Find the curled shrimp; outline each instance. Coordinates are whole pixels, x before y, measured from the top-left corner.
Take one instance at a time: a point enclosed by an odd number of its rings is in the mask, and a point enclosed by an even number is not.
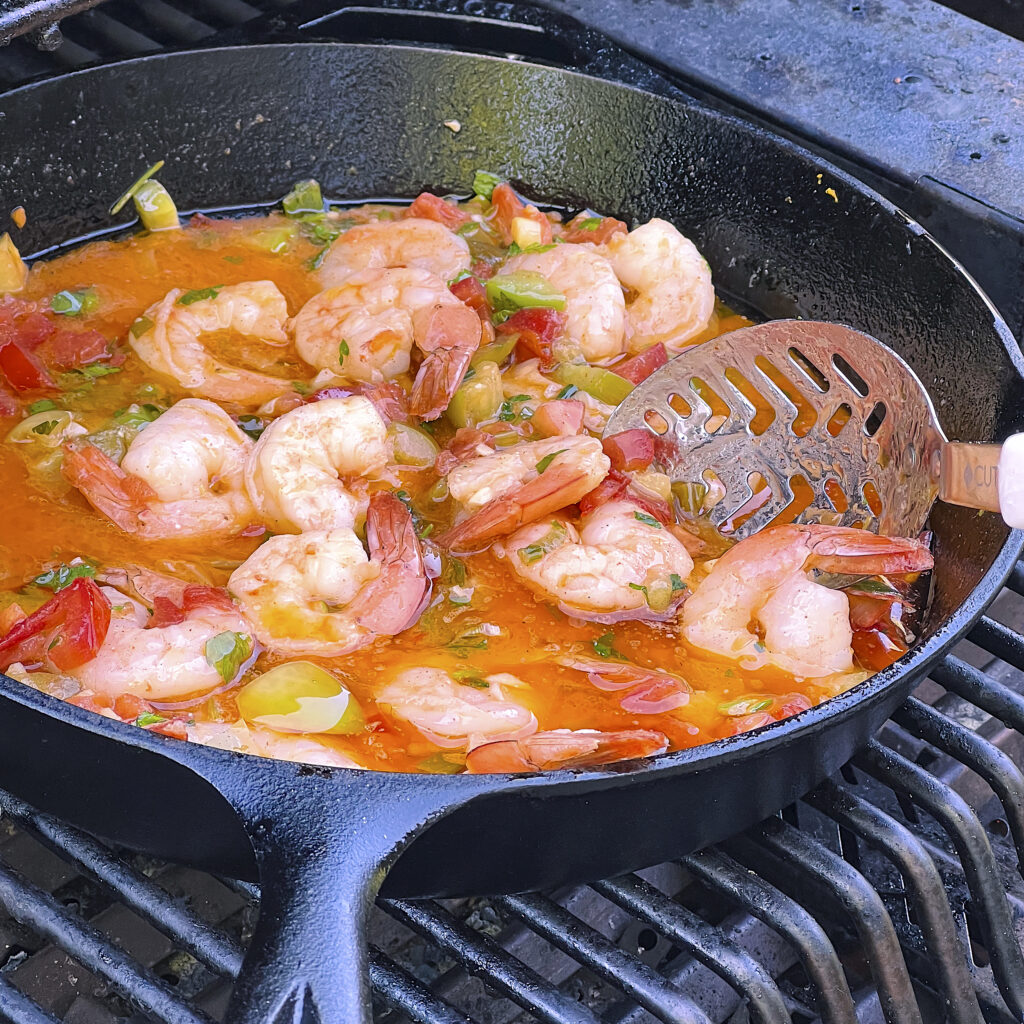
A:
[[[95,508],[123,530],[148,540],[200,537],[216,538],[236,535],[252,525],[257,516],[243,485],[243,469],[254,444],[216,403],[200,399],[182,399],[136,435],[119,465],[93,444],[67,445],[61,471]]]
[[[562,518],[543,518],[524,527],[495,545],[495,550],[532,589],[555,602],[567,615],[599,622],[613,622],[627,619],[674,620],[675,610],[686,595],[686,581],[693,569],[693,561],[684,545],[671,530],[631,501],[614,501],[599,506],[583,520],[579,530]]]
[[[431,589],[409,510],[394,496],[380,491],[370,498],[366,521],[369,558],[355,533],[348,528],[272,537],[259,547],[230,577],[228,587],[261,643],[273,651],[293,655],[340,656],[369,644],[378,637],[396,635],[417,620]]]
[[[904,574],[931,569],[934,560],[925,545],[916,540],[878,536],[859,529],[810,524],[773,526],[739,542],[722,556],[683,607],[681,636],[693,647],[738,662],[742,668],[756,669],[772,664],[794,677],[821,677],[853,671],[852,633],[847,595],[816,583],[806,575],[812,569],[844,573],[883,573]]]
[[[558,659],[559,663],[566,667],[585,674],[592,685],[605,692],[621,692],[620,705],[624,710],[636,714],[660,714],[675,710],[688,704],[692,690],[686,681],[674,674],[641,667],[628,662],[609,661],[577,656],[565,656]]]
[[[245,466],[245,485],[252,502],[272,531],[289,532],[351,528],[364,515],[367,503],[365,481],[379,477],[388,461],[387,427],[371,401],[358,395],[345,398],[325,399],[297,407],[271,423],[255,444]]]
[[[259,726],[248,726],[248,744],[242,749],[259,756],[336,768],[359,769],[365,767],[330,742],[310,735],[287,734]]]
[[[554,354],[557,359],[569,359],[581,353],[588,362],[598,362],[611,359],[625,352],[625,330],[626,308],[621,285],[609,260],[591,246],[568,243],[556,246],[543,252],[525,253],[515,256],[506,263],[503,272],[523,270],[541,273],[565,298],[567,351],[558,348],[566,342],[556,343]]]
[[[301,357],[312,365],[358,381],[379,382],[409,371],[413,344],[425,355],[415,379],[410,406],[411,413],[426,419],[436,418],[447,406],[481,341],[481,323],[478,315],[450,292],[443,280],[428,271],[416,267],[401,269],[372,269],[359,272],[308,300],[293,322],[296,347]]]
[[[447,478],[449,493],[470,515],[436,538],[438,545],[451,550],[469,550],[576,502],[600,483],[610,470],[610,463],[598,439],[587,436],[559,436],[538,441],[524,442],[504,450],[475,457],[452,469]]]
[[[668,748],[668,738],[660,732],[640,729],[612,731],[560,729],[535,733],[523,739],[494,741],[474,747],[467,756],[466,769],[473,774],[546,771],[562,768],[583,768],[612,763],[623,760],[647,757],[662,753]]]
[[[401,672],[377,693],[377,705],[394,717],[408,722],[433,743],[448,749],[472,747],[480,743],[500,739],[519,739],[537,731],[538,723],[532,712],[509,696],[507,690],[525,686],[517,677],[504,673],[473,679],[472,683],[462,684],[446,670],[434,667],[416,667]]]
[[[232,331],[280,348],[289,342],[284,327],[288,314],[285,298],[272,281],[253,281],[222,287],[212,296],[182,305],[181,301],[186,292],[174,288],[161,300],[149,308],[137,323],[146,326],[140,333],[129,332],[128,342],[142,361],[153,370],[171,377],[183,387],[199,396],[251,406],[263,404],[293,389],[289,381],[223,363],[212,355],[203,344],[202,336],[220,331]]]
[[[671,348],[679,348],[706,328],[714,313],[714,293],[709,266],[693,243],[668,222],[657,218],[627,233],[613,235],[602,249],[619,279],[633,294],[626,307],[626,337],[629,352],[638,352],[660,342]]]
[[[319,277],[325,289],[338,285],[357,272],[370,269],[410,267],[428,271],[443,281],[449,281],[468,269],[471,261],[468,244],[464,239],[436,221],[414,217],[394,220],[383,220],[352,227],[337,238],[331,245],[320,266]]]
[[[111,601],[111,621],[106,636],[95,657],[71,672],[87,690],[110,697],[131,694],[147,700],[173,700],[209,692],[233,680],[223,678],[217,667],[217,658],[207,657],[207,644],[221,633],[233,634],[233,643],[245,657],[236,674],[240,673],[255,652],[252,630],[224,591],[207,588],[202,603],[194,603],[181,621],[167,625],[147,628],[148,612],[141,604],[109,588],[102,588]]]

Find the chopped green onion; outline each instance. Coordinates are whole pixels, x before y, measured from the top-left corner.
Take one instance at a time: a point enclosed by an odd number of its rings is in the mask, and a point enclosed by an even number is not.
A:
[[[537,541],[518,550],[517,554],[522,562],[527,565],[533,564],[541,559],[546,554],[562,545],[568,537],[568,532],[565,524],[560,521],[555,521],[551,526],[547,533]]]
[[[634,514],[634,518],[640,522],[658,529],[662,529],[662,524],[654,517],[646,513],[635,511]]]
[[[449,287],[467,278],[474,277],[474,276],[470,270],[464,269],[458,273],[455,277],[447,281],[447,286]]]
[[[59,420],[45,420],[35,425],[31,428],[33,433],[41,435],[49,435],[59,424]]]
[[[121,210],[134,195],[141,186],[145,183],[158,171],[164,166],[165,160],[160,160],[147,169],[115,202],[110,208],[109,212],[112,216],[118,214]]]
[[[474,175],[472,187],[474,194],[488,201],[491,200],[494,188],[503,183],[503,178],[490,172],[482,170],[477,170]]]
[[[596,217],[588,217],[575,223],[573,226],[586,230],[591,231],[597,230],[601,225],[603,221],[603,218],[595,216]]]
[[[251,415],[239,416],[236,421],[240,429],[248,436],[254,440],[258,440],[267,426],[267,422],[258,416]]]
[[[84,562],[76,565],[62,564],[39,575],[31,581],[34,585],[57,592],[63,589],[79,578],[93,578],[96,574],[96,567]]]
[[[138,338],[150,330],[154,327],[154,321],[147,317],[143,316],[136,319],[130,326],[129,330],[134,338]]]
[[[282,208],[286,214],[293,217],[311,213],[324,213],[324,204],[319,183],[313,179],[307,179],[297,183],[282,201]]]
[[[488,637],[480,632],[479,627],[474,626],[454,638],[445,646],[458,657],[467,658],[470,650],[484,650],[488,648]]]
[[[578,393],[579,389],[576,385],[567,385],[560,390],[556,396],[556,399],[560,400],[569,399],[577,393]]]
[[[135,725],[144,728],[153,725],[161,724],[167,721],[168,719],[158,714],[151,712],[147,712],[138,716],[134,722]]]
[[[176,305],[187,306],[197,302],[216,298],[220,290],[226,286],[222,285],[218,285],[201,289],[195,289],[186,292],[177,299]]]
[[[30,404],[27,411],[31,416],[40,412],[51,411],[57,409],[56,403],[49,399],[42,399]]]
[[[127,408],[115,412],[113,419],[116,424],[129,426],[141,429],[159,417],[163,411],[160,407],[149,403],[140,405],[134,404]]]
[[[457,586],[464,586],[467,580],[467,571],[463,562],[456,558],[448,557],[444,561],[444,567],[442,571],[442,581]]]
[[[474,588],[459,586],[453,586],[448,593],[448,599],[451,604],[458,606],[465,606],[471,603]]]
[[[51,299],[50,306],[54,312],[65,315],[75,316],[94,312],[99,307],[99,296],[93,288],[88,288],[76,291],[65,290],[54,295]]]
[[[432,533],[434,529],[434,524],[421,522],[415,529],[416,534],[420,539],[424,539]]]
[[[487,300],[496,314],[504,319],[520,309],[543,307],[562,311],[565,307],[565,296],[560,292],[542,275],[533,271],[519,270],[511,273],[498,275],[488,280],[485,285]]]
[[[479,689],[489,689],[490,684],[477,673],[470,669],[455,668],[450,672],[453,678],[462,685],[467,685]]]
[[[342,339],[339,345],[339,364],[343,363],[345,358],[350,354],[349,346],[346,340]]]
[[[78,372],[89,378],[93,379],[121,372],[121,367],[99,364],[93,364],[84,367],[77,371],[71,372]]]
[[[649,601],[649,597],[648,588],[644,586],[630,582],[628,585],[629,588],[642,592],[644,594],[645,600]]]
[[[137,189],[132,197],[138,215],[144,227],[150,231],[157,231],[180,228],[180,224],[176,205],[165,187],[154,179],[145,182]]]
[[[557,456],[566,452],[569,449],[562,449],[548,454],[536,463],[536,467],[538,474],[543,474]]]
[[[208,664],[216,670],[226,684],[235,680],[240,668],[252,653],[252,639],[246,634],[230,631],[224,631],[209,639],[204,646],[204,655]]]

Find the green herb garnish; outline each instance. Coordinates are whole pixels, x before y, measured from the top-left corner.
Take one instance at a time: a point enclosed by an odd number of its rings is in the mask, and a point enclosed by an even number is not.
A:
[[[203,300],[214,299],[217,295],[224,285],[220,285],[199,289],[195,289],[186,292],[176,300],[176,305],[187,306]]]
[[[50,411],[58,409],[56,403],[49,399],[42,399],[30,404],[27,411],[31,415],[46,411]]]
[[[347,341],[343,339],[339,344],[339,363],[343,363],[345,358],[351,353]]]
[[[93,287],[75,291],[67,290],[59,292],[51,298],[50,307],[56,313],[64,315],[75,316],[93,313],[99,307],[99,297]]]
[[[746,697],[732,701],[719,704],[719,711],[730,716],[743,716],[766,710],[772,706],[774,702],[772,698]]]
[[[235,679],[241,666],[249,657],[252,651],[252,641],[248,635],[232,631],[226,631],[218,634],[207,641],[204,648],[204,655],[208,664],[216,670],[226,684]]]
[[[539,561],[544,555],[562,545],[567,538],[568,533],[564,523],[557,521],[552,524],[548,532],[537,541],[518,550],[517,554],[524,564],[529,565]]]
[[[634,514],[635,519],[645,524],[658,529],[662,528],[662,524],[654,517],[646,513],[635,511]]]
[[[59,420],[48,420],[39,423],[31,428],[32,432],[39,435],[49,435],[59,424]]]
[[[558,392],[555,398],[561,400],[570,398],[573,396],[580,390],[576,385],[567,385]]]
[[[130,326],[129,330],[133,337],[137,338],[150,330],[154,327],[153,319],[143,316],[136,319]]]
[[[592,641],[592,645],[595,652],[600,656],[605,658],[612,657],[622,660],[626,660],[623,655],[614,648],[615,634],[610,630]]]
[[[688,586],[678,574],[672,573],[670,576],[670,581],[673,594],[674,593],[679,591],[688,589]]]
[[[262,418],[252,415],[240,416],[236,421],[240,429],[248,436],[254,440],[258,440],[261,435],[266,428],[267,424]]]
[[[55,593],[63,589],[79,578],[94,578],[96,574],[96,567],[88,563],[84,562],[76,565],[62,564],[39,575],[31,581],[36,586],[51,590]]]
[[[474,175],[472,187],[475,195],[480,197],[490,202],[494,188],[503,183],[503,178],[490,172],[482,170],[477,170]]]
[[[282,208],[287,215],[297,217],[306,214],[324,212],[324,204],[319,183],[313,179],[308,179],[296,183],[291,190],[282,200]]]
[[[536,467],[538,474],[543,474],[544,472],[551,464],[558,455],[565,453],[569,449],[562,449],[548,454],[536,463]]]
[[[158,714],[150,712],[147,712],[140,715],[135,719],[134,724],[140,727],[145,727],[165,723],[168,719]]]

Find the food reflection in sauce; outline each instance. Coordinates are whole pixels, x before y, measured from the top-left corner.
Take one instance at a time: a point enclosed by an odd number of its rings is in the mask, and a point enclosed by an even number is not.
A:
[[[168,196],[151,231],[83,246],[4,278],[9,295],[0,294],[0,483],[7,497],[0,551],[0,667],[15,679],[91,710],[170,736],[268,756],[347,767],[439,773],[517,771],[589,766],[701,744],[783,719],[848,689],[908,650],[912,583],[932,562],[923,543],[827,526],[776,526],[732,547],[701,518],[700,500],[675,492],[654,463],[653,435],[635,431],[600,440],[608,416],[629,390],[683,348],[750,323],[716,301],[707,265],[691,242],[664,220],[633,228],[608,217],[541,212],[491,175],[478,174],[469,201],[422,195],[410,206],[329,207],[313,182],[299,184],[279,211],[225,221],[197,215],[181,226]]]

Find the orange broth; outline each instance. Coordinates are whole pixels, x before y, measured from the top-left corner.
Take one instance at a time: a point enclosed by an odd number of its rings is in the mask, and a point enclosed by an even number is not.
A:
[[[428,665],[482,675],[510,671],[528,685],[514,696],[534,712],[542,729],[653,729],[665,733],[673,749],[690,747],[764,723],[764,716],[731,716],[725,705],[747,695],[761,697],[762,710],[778,712],[784,695],[800,694],[816,705],[864,676],[814,681],[740,670],[736,665],[685,649],[672,624],[629,621],[611,627],[570,618],[530,591],[506,565],[488,551],[463,559],[457,571],[431,547],[429,537],[424,542],[441,574],[435,581],[430,606],[416,624],[397,637],[380,639],[348,656],[316,660],[351,688],[367,716],[367,729],[353,736],[322,737],[368,767],[396,771],[459,771],[464,754],[439,749],[411,726],[375,708],[374,692],[401,668]],[[121,371],[86,382],[75,378],[63,393],[50,395],[59,407],[75,411],[93,431],[131,403],[151,402],[165,408],[188,394],[170,379],[160,378],[142,364],[124,341],[133,321],[171,289],[198,289],[266,278],[278,284],[293,316],[319,288],[307,264],[322,248],[280,213],[228,220],[195,217],[184,229],[95,242],[34,265],[22,300],[37,300],[44,310],[55,292],[91,287],[99,298],[96,311],[73,318],[75,329],[95,328],[114,341],[125,356]],[[43,478],[30,472],[17,446],[0,443],[0,490],[4,495],[5,528],[0,539],[0,591],[29,611],[49,595],[19,589],[48,567],[83,557],[106,567],[134,564],[220,586],[263,538],[240,538],[210,546],[195,541],[147,543],[123,532],[99,514],[54,472]],[[637,715],[620,708],[621,694],[596,690],[583,674],[555,663],[557,653],[598,657],[595,641],[641,666],[665,669],[684,678],[694,690],[687,705],[665,714]],[[433,469],[405,471],[402,480],[415,512],[441,532],[453,519],[452,501],[433,501],[428,494],[439,479]],[[232,721],[239,715],[230,688],[183,713],[186,718]],[[715,327],[695,342],[750,323],[721,307]],[[474,595],[468,606],[450,602],[451,579],[463,574]],[[264,652],[241,683],[283,659]],[[475,245],[474,257],[493,260],[501,252],[484,238]],[[343,211],[353,221],[373,218],[382,208]],[[492,424],[493,431],[514,429],[529,439],[529,424]],[[0,420],[0,437],[16,425],[21,415]],[[453,431],[445,424],[434,431],[441,445]],[[275,241],[291,232],[286,244],[272,251]],[[224,349],[232,339],[212,339]],[[222,402],[229,413],[241,412]]]

